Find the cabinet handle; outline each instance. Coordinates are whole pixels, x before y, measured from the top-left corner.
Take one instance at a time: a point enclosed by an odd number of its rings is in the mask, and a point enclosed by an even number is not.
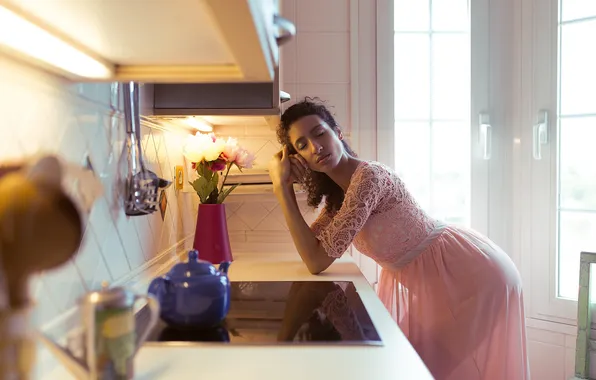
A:
[[[294,24],[290,21],[278,15],[274,15],[274,24],[280,31],[276,36],[276,40],[278,47],[286,43],[293,38],[296,34],[296,29]]]
[[[541,160],[542,158],[541,152],[542,146],[548,143],[548,111],[540,111],[540,121],[533,126],[533,156],[535,160]]]
[[[490,123],[490,119],[489,115],[485,113],[481,113],[479,116],[479,136],[481,144],[483,151],[482,158],[485,160],[490,160],[491,156],[492,132],[492,127]]]

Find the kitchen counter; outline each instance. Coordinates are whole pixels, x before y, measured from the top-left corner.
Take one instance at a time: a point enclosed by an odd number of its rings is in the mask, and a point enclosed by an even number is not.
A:
[[[395,323],[353,261],[348,255],[338,260],[325,272],[317,276],[311,275],[297,255],[279,254],[237,254],[228,274],[232,281],[269,281],[282,280],[287,281],[330,280],[353,281],[364,303],[383,342],[384,346],[350,346],[338,347],[320,346],[239,346],[165,347],[143,346],[135,358],[135,379],[243,379],[248,380],[349,379],[369,379],[382,380],[408,379],[423,380],[432,378],[422,361]],[[64,380],[73,378],[61,367],[46,378]]]

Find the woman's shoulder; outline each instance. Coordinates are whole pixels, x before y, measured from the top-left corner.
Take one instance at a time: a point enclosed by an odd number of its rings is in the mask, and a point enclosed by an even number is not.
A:
[[[391,178],[395,177],[395,172],[388,166],[380,162],[376,161],[372,161],[363,160],[359,164],[354,174],[355,177],[359,179],[382,178]]]

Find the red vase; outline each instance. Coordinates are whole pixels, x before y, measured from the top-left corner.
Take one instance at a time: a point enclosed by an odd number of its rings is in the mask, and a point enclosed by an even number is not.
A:
[[[199,254],[199,259],[207,261],[213,264],[219,264],[222,262],[229,262],[233,261],[230,245],[224,204],[200,204],[197,219],[193,248],[197,250]]]

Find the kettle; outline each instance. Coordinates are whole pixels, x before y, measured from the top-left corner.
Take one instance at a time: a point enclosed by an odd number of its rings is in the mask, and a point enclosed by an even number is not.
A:
[[[156,297],[160,304],[160,317],[167,324],[173,327],[196,328],[200,329],[214,327],[221,323],[229,311],[230,305],[230,284],[227,274],[231,262],[221,262],[218,270],[210,263],[199,259],[199,252],[191,249],[188,253],[188,262],[176,264],[166,275],[154,279],[149,286],[148,292]]]
[[[83,344],[84,358],[80,360],[68,350],[60,346],[42,333],[38,333],[38,337],[56,356],[77,379],[115,379],[122,380],[134,378],[133,362],[134,356],[157,322],[159,313],[159,303],[151,296],[135,295],[130,291],[120,287],[111,288],[104,282],[101,290],[88,293],[78,301],[82,312],[83,332],[80,337]],[[143,326],[136,326],[134,305],[139,301],[146,301],[150,314],[148,322]]]

